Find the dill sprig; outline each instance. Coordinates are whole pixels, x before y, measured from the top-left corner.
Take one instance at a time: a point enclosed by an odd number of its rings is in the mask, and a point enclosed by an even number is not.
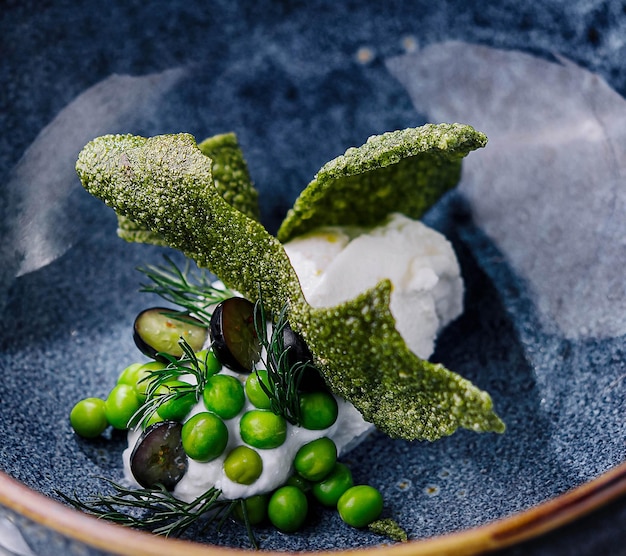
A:
[[[131,419],[129,424],[133,426],[140,425],[144,428],[152,416],[157,412],[159,407],[169,401],[193,395],[195,402],[198,402],[206,385],[207,379],[207,364],[206,359],[199,359],[191,347],[182,336],[178,342],[184,354],[178,359],[168,353],[159,353],[158,356],[168,361],[167,367],[150,370],[146,376],[141,379],[138,383],[147,383],[147,387],[145,392],[146,400]],[[195,379],[195,383],[171,384],[171,380],[178,380],[183,375],[192,375]]]
[[[75,494],[73,498],[57,490],[58,495],[75,508],[100,518],[125,526],[148,531],[161,536],[180,536],[191,526],[202,518],[207,520],[201,531],[205,530],[215,522],[219,530],[239,504],[241,508],[241,513],[250,541],[254,548],[258,548],[245,508],[243,499],[231,500],[220,499],[221,491],[214,487],[206,491],[191,502],[185,502],[174,497],[162,484],[149,489],[127,488],[106,478],[102,480],[110,484],[115,491],[111,494],[99,494],[86,501],[82,501]]]
[[[270,399],[270,409],[294,425],[301,424],[299,395],[298,391],[302,374],[308,366],[312,366],[311,362],[299,362],[291,366],[288,355],[289,348],[284,345],[283,332],[288,323],[286,305],[281,310],[275,323],[268,327],[268,316],[259,291],[259,298],[255,305],[254,314],[256,333],[266,354],[265,365],[268,375],[267,384],[260,380],[260,385]],[[165,256],[167,266],[149,266],[138,269],[152,281],[152,285],[143,285],[141,291],[155,293],[164,299],[181,307],[185,312],[172,310],[171,316],[192,314],[208,325],[211,318],[212,306],[236,294],[232,290],[214,287],[208,274],[202,270],[192,274],[188,261],[182,271],[171,258]],[[160,352],[159,357],[166,359],[169,363],[165,369],[154,370],[142,380],[148,383],[146,401],[131,420],[132,425],[139,423],[144,427],[161,405],[171,400],[193,394],[198,402],[206,383],[206,365],[202,365],[182,337],[179,342],[184,352],[180,360]],[[197,385],[165,385],[168,381],[179,378],[183,374],[191,374],[196,377]]]
[[[257,335],[265,351],[265,357],[264,361],[267,372],[267,385],[259,378],[259,384],[269,399],[271,411],[282,416],[293,425],[300,425],[301,421],[300,399],[299,388],[302,377],[306,369],[314,365],[308,361],[299,361],[292,365],[289,360],[289,347],[285,347],[283,331],[288,324],[287,315],[288,306],[283,306],[275,322],[268,327],[268,316],[262,302],[262,296],[259,294],[259,300],[255,303],[254,318]]]
[[[190,261],[186,262],[184,269],[180,269],[170,257],[164,255],[167,264],[156,266],[150,265],[138,268],[152,283],[148,284],[142,284],[140,291],[144,292],[155,293],[165,300],[185,309],[184,314],[192,314],[207,325],[210,321],[212,312],[211,307],[224,300],[235,295],[233,291],[226,287],[216,287],[209,272],[203,269],[191,270]],[[177,312],[173,312],[171,316],[175,316]]]

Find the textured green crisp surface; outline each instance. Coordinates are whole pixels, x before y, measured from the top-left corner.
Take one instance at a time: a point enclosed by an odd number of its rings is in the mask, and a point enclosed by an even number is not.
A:
[[[227,133],[210,137],[198,144],[199,150],[213,161],[212,170],[214,184],[219,194],[233,207],[255,220],[259,220],[260,212],[258,202],[258,193],[251,181],[247,165],[234,133]]]
[[[251,181],[246,163],[234,133],[225,133],[208,138],[198,145],[201,152],[212,160],[212,165],[211,169],[214,183],[218,193],[232,206],[255,220],[259,220],[258,194]],[[126,216],[118,214],[118,235],[125,240],[142,243],[148,243],[167,246],[168,244],[161,236],[139,225]]]
[[[368,525],[368,529],[374,533],[385,536],[398,542],[405,542],[408,540],[407,533],[401,528],[397,522],[390,518],[383,518],[373,522]]]
[[[215,187],[211,170],[212,161],[199,150],[193,137],[187,133],[146,138],[124,135],[107,135],[93,140],[81,151],[77,163],[77,172],[85,188],[113,208],[117,213],[128,217],[139,226],[158,234],[170,246],[180,250],[200,265],[209,269],[222,279],[227,286],[237,289],[248,298],[256,299],[260,287],[270,310],[278,312],[286,300],[302,296],[296,275],[280,242],[266,231],[263,226],[226,202]]]
[[[216,186],[211,169],[212,160],[202,153],[190,134],[176,134],[146,139],[127,135],[105,135],[90,142],[79,155],[77,171],[85,188],[143,229],[156,233],[169,245],[182,251],[203,267],[207,267],[229,286],[254,301],[262,291],[265,306],[276,314],[287,304],[291,326],[303,335],[325,379],[334,392],[351,402],[366,418],[390,436],[407,439],[434,440],[462,427],[477,431],[503,431],[504,425],[493,411],[491,398],[466,380],[441,366],[420,359],[411,352],[396,329],[389,307],[391,285],[387,280],[350,301],[333,308],[315,309],[306,302],[294,270],[280,242],[258,222],[226,202]],[[368,168],[363,161],[359,168]]]
[[[339,225],[374,226],[392,212],[400,212],[417,220],[448,190],[456,185],[460,177],[461,159],[471,151],[484,146],[487,141],[486,136],[465,124],[428,124],[422,127],[405,129],[370,137],[363,146],[349,149],[342,155],[325,164],[298,198],[279,229],[278,238],[283,242],[322,226]]]
[[[145,243],[164,246],[168,246],[168,242],[156,233],[138,224],[126,216],[118,214],[118,227],[117,232],[119,237],[129,242]]]
[[[409,350],[395,326],[395,321],[389,309],[389,303],[392,287],[390,281],[382,281],[374,288],[346,303],[331,309],[316,309],[303,305],[294,306],[294,327],[302,334],[332,390],[355,405],[366,419],[390,436],[407,439],[433,440],[452,434],[459,426],[479,432],[503,432],[504,425],[493,411],[493,404],[489,395],[475,387],[472,383],[442,366],[421,359]]]

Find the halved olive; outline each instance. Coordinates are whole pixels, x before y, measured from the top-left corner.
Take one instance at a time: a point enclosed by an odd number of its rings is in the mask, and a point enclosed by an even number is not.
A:
[[[178,342],[182,336],[195,352],[201,350],[208,336],[208,329],[201,321],[189,315],[177,314],[175,310],[161,307],[154,307],[143,311],[135,318],[133,339],[141,352],[154,359],[158,359],[158,352],[166,353],[175,357],[183,356],[183,352]]]
[[[139,484],[145,488],[152,488],[160,483],[170,492],[184,475],[188,466],[188,459],[183,447],[181,434],[183,424],[172,421],[161,421],[150,426],[143,432],[133,450],[130,459],[131,472]]]
[[[210,326],[213,351],[221,364],[239,372],[251,372],[256,362],[260,359],[261,351],[261,344],[257,335],[254,320],[254,304],[242,297],[234,297],[223,301],[215,309],[212,315]]]
[[[300,385],[300,390],[310,392],[324,390],[326,389],[326,384],[313,364],[313,357],[304,339],[287,324],[283,329],[283,340],[284,348],[287,349],[287,361],[291,369],[299,363],[308,363],[302,374]]]
[[[311,353],[305,341],[298,333],[294,331],[288,323],[283,327],[283,342],[285,349],[288,349],[287,356],[290,367],[299,362],[312,362],[313,358]]]

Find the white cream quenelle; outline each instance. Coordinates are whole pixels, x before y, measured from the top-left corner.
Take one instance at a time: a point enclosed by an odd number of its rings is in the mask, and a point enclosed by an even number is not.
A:
[[[299,277],[306,300],[314,307],[330,307],[352,298],[374,286],[382,279],[389,278],[393,285],[390,307],[398,329],[410,349],[421,358],[426,359],[433,353],[436,336],[442,328],[462,313],[464,286],[456,256],[450,243],[443,235],[420,222],[397,213],[390,216],[384,224],[354,236],[354,229],[338,227],[330,227],[295,239],[284,245],[285,249]]]

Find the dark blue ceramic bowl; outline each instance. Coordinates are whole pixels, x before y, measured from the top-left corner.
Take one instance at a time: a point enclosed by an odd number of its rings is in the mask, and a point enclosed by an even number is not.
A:
[[[70,2],[5,2],[0,15],[0,177],[3,217],[0,223],[0,364],[3,379],[0,383],[0,551],[19,554],[238,554],[250,548],[245,530],[235,523],[181,540],[164,539],[107,524],[74,511],[64,504],[58,492],[87,497],[102,487],[101,477],[120,480],[124,436],[114,433],[94,442],[76,438],[68,423],[68,410],[82,396],[106,396],[122,368],[139,357],[130,332],[135,314],[156,300],[137,291],[142,280],[136,266],[160,263],[164,249],[119,241],[113,212],[81,190],[72,167],[80,147],[94,136],[116,131],[147,135],[185,131],[199,138],[228,131],[236,131],[260,195],[264,223],[273,233],[296,197],[322,164],[376,133],[423,124],[430,115],[418,112],[403,84],[390,73],[388,60],[448,40],[523,51],[546,60],[556,53],[601,76],[620,94],[626,93],[625,47],[626,12],[621,3],[584,1],[412,2],[269,1],[265,2]],[[452,192],[427,215],[427,222],[446,233],[456,248],[467,285],[465,313],[442,334],[434,357],[489,392],[508,429],[504,435],[477,435],[466,430],[432,444],[397,441],[376,433],[348,456],[357,480],[377,486],[385,494],[386,512],[407,530],[411,542],[392,546],[383,538],[345,526],[334,512],[322,511],[298,534],[284,535],[265,527],[257,532],[263,551],[362,551],[390,554],[472,554],[497,549],[502,554],[626,554],[626,484],[624,332],[569,337],[544,320],[526,281],[475,221],[461,192]],[[602,264],[623,268],[626,256]]]

